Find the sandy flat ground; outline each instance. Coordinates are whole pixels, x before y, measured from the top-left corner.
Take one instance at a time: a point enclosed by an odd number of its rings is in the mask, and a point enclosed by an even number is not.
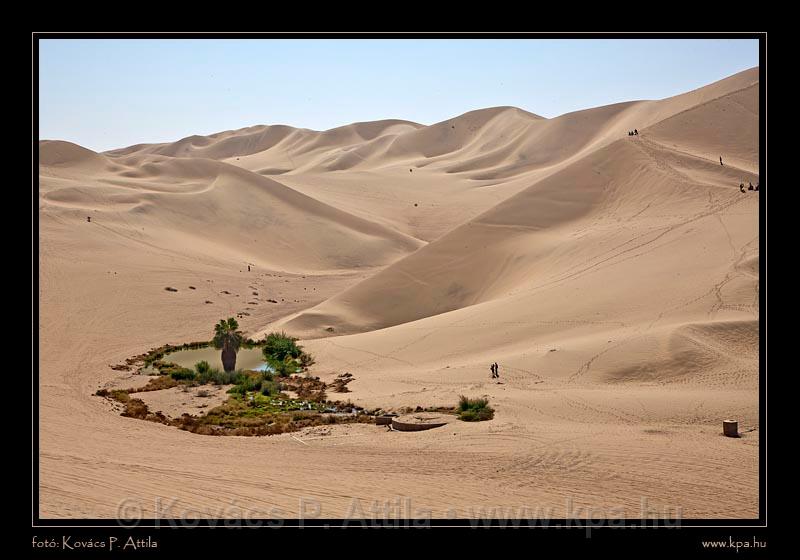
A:
[[[170,418],[178,418],[184,413],[199,415],[223,403],[230,396],[225,392],[233,385],[223,386],[205,385],[196,387],[175,387],[167,390],[141,392],[134,394],[134,397],[143,400],[151,412],[160,412]]]
[[[130,506],[146,516],[268,517],[369,515],[369,506],[403,499],[404,508],[391,516],[494,516],[750,518],[758,515],[759,261],[759,192],[739,193],[739,183],[758,182],[758,68],[691,92],[660,101],[632,101],[547,119],[509,107],[478,110],[428,127],[402,120],[359,123],[323,132],[280,126],[259,126],[157,145],[141,145],[99,154],[60,140],[40,142],[39,509],[42,518],[114,517]],[[233,314],[253,337],[278,327],[298,336],[318,360],[311,372],[327,381],[346,371],[355,375],[346,397],[366,407],[453,406],[460,395],[488,396],[497,413],[490,422],[457,423],[423,432],[397,433],[372,425],[325,426],[273,437],[208,437],[119,416],[108,401],[91,395],[100,387],[132,386],[147,379],[108,367],[155,346],[210,338],[215,322]],[[156,409],[171,410],[186,394],[174,390],[146,395]],[[744,437],[724,438],[720,426],[724,418],[738,418]],[[490,380],[489,363],[500,363],[500,383]]]

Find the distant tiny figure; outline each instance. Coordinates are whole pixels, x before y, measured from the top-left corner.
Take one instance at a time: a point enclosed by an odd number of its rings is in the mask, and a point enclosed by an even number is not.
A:
[[[752,191],[754,190],[754,186],[752,185],[752,181],[751,183],[750,181],[748,190]]]
[[[638,129],[634,129],[634,135],[638,135]]]
[[[499,366],[496,362],[493,364],[494,372],[494,377],[497,379],[499,379]]]
[[[745,191],[743,183],[740,183],[740,192],[744,193]]]
[[[628,131],[628,136],[632,136],[632,131]]]
[[[91,222],[91,217],[89,216],[87,216],[87,222]]]
[[[247,268],[248,272],[250,272],[251,268],[249,264]]]
[[[723,165],[723,161],[721,156],[719,158],[721,167]]]

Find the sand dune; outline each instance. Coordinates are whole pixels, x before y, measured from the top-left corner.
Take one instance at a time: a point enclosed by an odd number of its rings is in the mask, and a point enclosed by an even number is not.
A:
[[[42,198],[47,213],[57,214],[63,210],[74,214],[79,210],[90,213],[100,205],[94,220],[108,227],[129,230],[136,224],[141,225],[146,235],[178,252],[187,241],[192,246],[206,244],[240,257],[240,262],[252,261],[266,267],[300,270],[322,270],[378,266],[416,249],[422,244],[419,240],[331,207],[268,178],[215,160],[178,158],[142,159],[134,167],[129,156],[120,160],[123,170],[102,175],[97,170],[107,168],[109,159],[99,154],[71,151],[69,163],[64,160],[62,144],[42,143],[39,148],[42,162],[57,161],[75,174],[53,182],[43,181]]]
[[[615,510],[639,518],[644,499],[653,510],[690,517],[754,517],[758,514],[759,192],[739,192],[739,183],[759,182],[759,82],[756,68],[664,101],[630,101],[546,119],[514,107],[483,108],[429,126],[398,120],[357,123],[322,132],[280,125],[260,126],[99,153],[62,141],[40,141],[40,514],[44,517],[114,517],[122,500],[134,498],[146,515],[159,515],[158,498],[206,516],[229,516],[219,505],[235,499],[240,508],[280,508],[285,517],[298,517],[301,497],[317,500],[323,517],[341,517],[360,499],[363,506],[404,496],[441,518],[452,507],[458,516],[474,516],[493,508],[547,507],[556,518],[573,506],[592,516]],[[355,376],[347,396],[360,405],[385,407],[453,405],[460,394],[488,396],[498,411],[494,421],[395,435],[369,426],[337,426],[326,432],[261,438],[205,437],[119,416],[91,392],[109,383],[132,383],[107,366],[160,344],[207,338],[217,319],[235,314],[250,335],[281,328],[299,336],[318,361],[312,372],[327,381],[346,370]],[[732,416],[752,431],[736,441],[719,435],[721,420]],[[490,382],[488,363],[500,362],[501,383]],[[172,407],[174,394],[152,400]]]
[[[376,329],[403,323],[492,299],[536,283],[545,286],[580,273],[583,261],[587,270],[602,263],[613,264],[619,255],[627,255],[641,244],[635,240],[669,236],[681,228],[691,229],[688,224],[711,222],[711,227],[718,228],[717,215],[733,205],[753,203],[739,196],[739,179],[756,182],[758,177],[743,168],[757,168],[758,149],[751,150],[754,136],[757,140],[758,113],[735,113],[736,127],[726,127],[724,139],[692,154],[686,142],[678,149],[661,142],[669,142],[669,131],[686,127],[687,119],[695,120],[702,128],[715,119],[721,106],[753,106],[752,96],[757,98],[757,89],[752,87],[665,120],[656,125],[652,137],[649,129],[642,129],[639,137],[624,137],[525,189],[471,221],[333,299],[287,324],[290,328],[308,331],[316,316],[322,318],[317,334],[322,335],[327,318],[344,313],[330,311],[331,307],[351,312],[358,322],[346,328],[341,317],[336,323],[347,332]],[[732,171],[712,159],[722,146],[738,143],[745,148],[734,152],[745,167]],[[598,250],[609,238],[632,240],[619,245],[620,249]],[[681,264],[670,261],[670,270],[679,272],[682,267],[692,268],[699,255]],[[716,138],[713,132],[689,133],[685,136],[702,145],[703,136]],[[757,237],[757,213],[751,211],[750,231]],[[692,208],[691,213],[675,213],[675,207]],[[622,223],[625,233],[613,232],[613,225]],[[658,236],[650,233],[659,228]],[[587,232],[576,238],[576,232]]]

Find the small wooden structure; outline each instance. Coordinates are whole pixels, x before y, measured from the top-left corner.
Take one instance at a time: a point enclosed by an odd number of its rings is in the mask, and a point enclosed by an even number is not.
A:
[[[738,421],[734,420],[723,420],[723,434],[728,437],[740,437],[738,430]]]
[[[421,431],[439,427],[446,425],[453,416],[436,413],[430,413],[422,412],[393,418],[391,422],[391,426],[393,430],[406,432],[413,431]]]
[[[385,414],[375,417],[376,425],[391,425],[393,418],[398,415],[392,414]]]

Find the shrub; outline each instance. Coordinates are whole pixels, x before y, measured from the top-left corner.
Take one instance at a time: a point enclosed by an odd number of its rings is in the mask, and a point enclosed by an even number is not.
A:
[[[150,379],[146,385],[135,390],[131,389],[127,390],[130,392],[142,392],[155,391],[167,389],[174,387],[178,385],[176,379],[171,376],[155,376]]]
[[[276,376],[281,377],[287,377],[298,372],[298,367],[297,362],[292,358],[287,355],[282,361],[271,357],[267,358],[267,362],[273,370]]]
[[[264,357],[268,360],[271,358],[276,360],[283,361],[287,356],[293,358],[299,358],[302,353],[302,348],[296,344],[297,338],[291,337],[284,332],[274,332],[267,335],[264,341],[264,346],[262,350]]]
[[[195,376],[193,370],[188,369],[171,362],[159,362],[153,364],[158,370],[161,375],[169,375],[176,379],[191,379]]]
[[[189,369],[185,368],[178,368],[180,369],[175,369],[170,372],[171,379],[180,380],[193,380],[195,377],[195,372]]]
[[[125,402],[125,410],[121,414],[122,416],[142,419],[146,419],[148,415],[148,407],[142,400],[131,398]]]
[[[236,382],[238,386],[242,387],[244,392],[257,391],[261,389],[263,381],[263,377],[258,373],[246,374],[242,373]]]
[[[110,397],[119,402],[124,403],[129,402],[130,398],[128,391],[124,390],[117,389],[110,392]]]
[[[490,407],[488,399],[484,398],[477,398],[471,399],[462,395],[459,399],[457,410],[459,412],[458,419],[465,421],[483,421],[492,419],[494,415],[494,409]]]
[[[262,395],[266,396],[270,396],[277,395],[280,391],[280,385],[278,382],[271,380],[265,380],[261,383],[261,391]]]
[[[307,369],[315,363],[314,355],[303,352],[300,356],[299,361],[300,365],[303,369]]]
[[[218,385],[233,384],[238,384],[242,374],[240,370],[228,372],[215,369],[213,373],[213,382]]]
[[[195,365],[195,369],[196,373],[195,380],[201,384],[216,383],[215,379],[220,375],[220,370],[217,368],[211,368],[206,361],[202,361]]]

